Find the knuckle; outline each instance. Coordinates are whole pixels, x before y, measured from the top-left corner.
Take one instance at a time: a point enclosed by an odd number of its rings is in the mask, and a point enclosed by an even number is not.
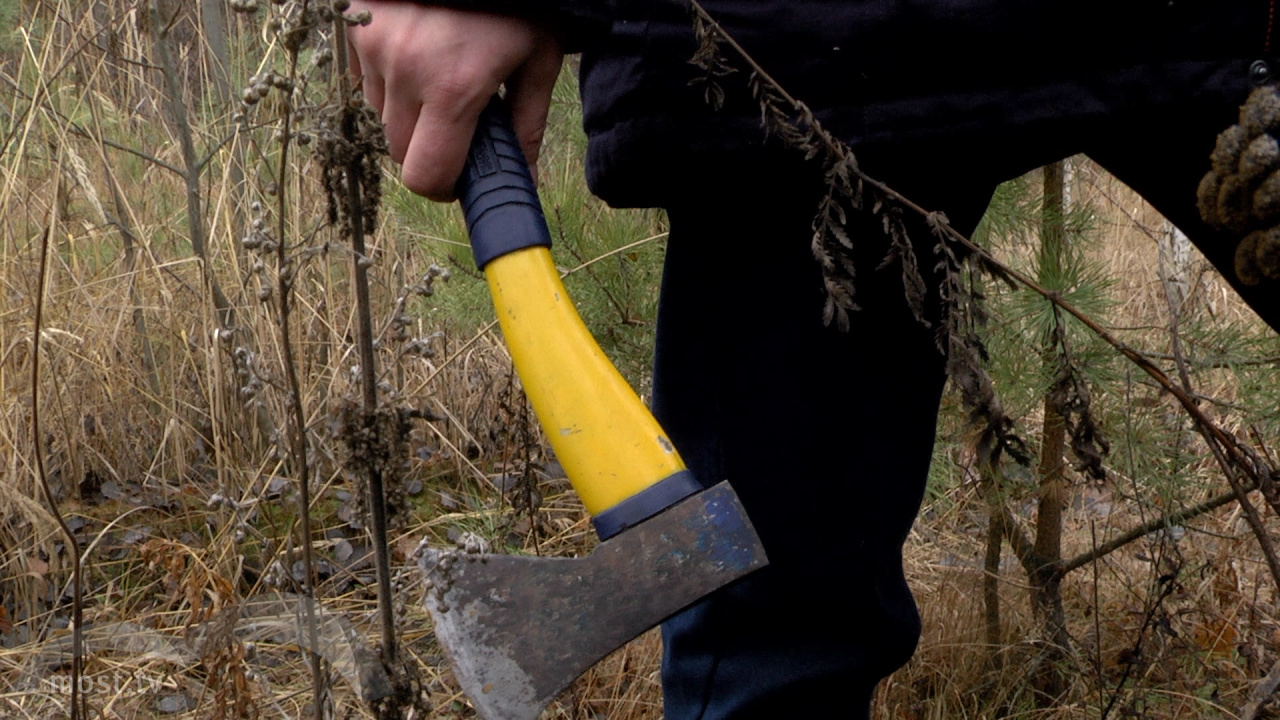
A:
[[[478,99],[485,98],[491,93],[489,85],[493,84],[496,91],[496,83],[491,82],[488,74],[475,65],[463,63],[456,65],[437,77],[431,91],[432,101],[444,112],[450,114],[461,114],[474,105]]]

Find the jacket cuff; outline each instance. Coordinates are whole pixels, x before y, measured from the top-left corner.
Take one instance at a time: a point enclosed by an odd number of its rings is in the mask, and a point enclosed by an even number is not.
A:
[[[569,54],[581,52],[593,46],[609,33],[614,15],[614,0],[418,0],[424,4],[435,5],[462,10],[470,10],[522,18],[543,24],[557,33],[564,51]]]

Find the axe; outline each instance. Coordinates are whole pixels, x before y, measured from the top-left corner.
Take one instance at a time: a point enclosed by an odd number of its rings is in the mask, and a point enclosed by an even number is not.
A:
[[[476,262],[486,275],[503,335],[533,408],[572,485],[590,514],[601,543],[588,557],[574,559],[525,557],[428,550],[419,562],[429,584],[426,601],[438,639],[453,662],[456,677],[481,716],[489,720],[534,720],[553,698],[605,655],[711,592],[767,564],[766,554],[734,490],[725,481],[705,490],[689,472],[664,431],[600,349],[576,312],[549,253],[551,240],[534,184],[501,100],[495,97],[481,117],[457,192],[464,211]]]

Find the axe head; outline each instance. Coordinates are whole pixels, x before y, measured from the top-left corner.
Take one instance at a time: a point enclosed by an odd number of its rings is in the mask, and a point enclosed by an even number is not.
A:
[[[453,662],[456,677],[482,717],[491,720],[536,720],[543,708],[581,674],[612,651],[711,592],[767,564],[765,552],[733,489],[724,481],[601,543],[588,557],[575,559],[466,554],[428,549],[420,564],[430,583],[426,603],[434,621],[435,634]]]

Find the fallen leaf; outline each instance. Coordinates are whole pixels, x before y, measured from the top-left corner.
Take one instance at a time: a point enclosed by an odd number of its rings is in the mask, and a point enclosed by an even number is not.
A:
[[[49,566],[47,562],[37,557],[32,556],[27,559],[27,568],[29,573],[38,576],[44,576],[49,570]]]
[[[354,547],[348,540],[342,539],[335,545],[334,554],[338,562],[345,564],[350,559],[354,552]]]

